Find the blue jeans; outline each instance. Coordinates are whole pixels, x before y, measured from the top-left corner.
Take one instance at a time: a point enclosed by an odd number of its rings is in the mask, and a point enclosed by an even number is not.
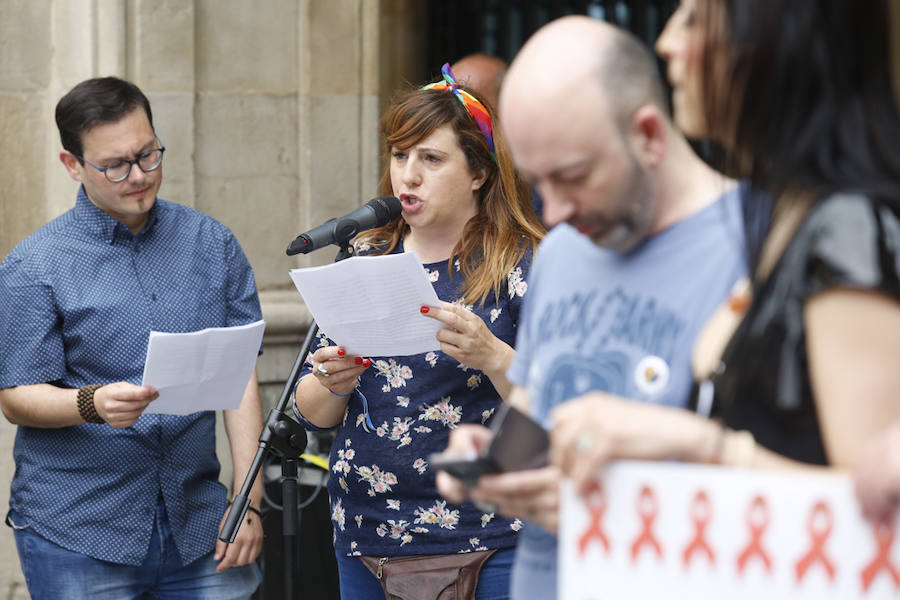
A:
[[[378,580],[357,557],[348,557],[336,552],[337,558],[341,596],[342,600],[385,600],[385,594]],[[480,572],[474,600],[508,600],[510,574],[516,548],[500,549],[486,561]]]
[[[164,508],[160,505],[146,558],[140,566],[124,565],[99,560],[63,548],[36,534],[18,514],[12,512],[9,519],[14,528],[14,534],[21,565],[32,600],[248,600],[262,580],[257,564],[231,568],[222,573],[215,573],[217,564],[212,553],[187,565],[181,564]]]

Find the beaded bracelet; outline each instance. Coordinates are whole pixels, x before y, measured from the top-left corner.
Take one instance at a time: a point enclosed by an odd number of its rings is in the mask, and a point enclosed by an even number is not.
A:
[[[86,423],[92,423],[101,424],[106,422],[97,412],[94,402],[94,393],[103,385],[97,384],[89,384],[78,389],[77,396],[77,406],[79,414]]]
[[[349,398],[352,393],[352,391],[346,394],[340,394],[329,389],[330,393],[340,398],[344,399]]]

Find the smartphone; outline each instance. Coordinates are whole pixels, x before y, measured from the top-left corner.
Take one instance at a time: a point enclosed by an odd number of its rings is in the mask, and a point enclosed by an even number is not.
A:
[[[482,474],[540,468],[548,463],[549,435],[543,427],[524,413],[504,402],[498,410],[491,427],[494,434],[483,456],[472,458],[448,457],[440,453],[431,455],[429,461],[433,468],[445,471],[458,479],[468,486],[474,485]]]

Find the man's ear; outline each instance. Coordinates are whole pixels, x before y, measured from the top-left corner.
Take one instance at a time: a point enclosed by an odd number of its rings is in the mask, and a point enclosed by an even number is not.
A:
[[[635,153],[647,166],[656,166],[660,164],[665,154],[667,145],[667,122],[665,117],[658,108],[652,105],[645,105],[638,108],[634,113],[631,120],[630,134],[632,146]]]
[[[82,167],[79,161],[70,151],[62,150],[59,155],[60,160],[66,169],[72,179],[78,182],[82,182]]]

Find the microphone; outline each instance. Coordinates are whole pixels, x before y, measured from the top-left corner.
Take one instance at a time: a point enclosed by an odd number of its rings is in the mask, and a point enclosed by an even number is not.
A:
[[[371,199],[363,206],[340,218],[328,220],[323,224],[300,235],[290,244],[286,251],[287,255],[304,254],[332,244],[343,245],[362,231],[383,226],[387,224],[400,216],[402,212],[402,207],[399,199],[393,195]]]

